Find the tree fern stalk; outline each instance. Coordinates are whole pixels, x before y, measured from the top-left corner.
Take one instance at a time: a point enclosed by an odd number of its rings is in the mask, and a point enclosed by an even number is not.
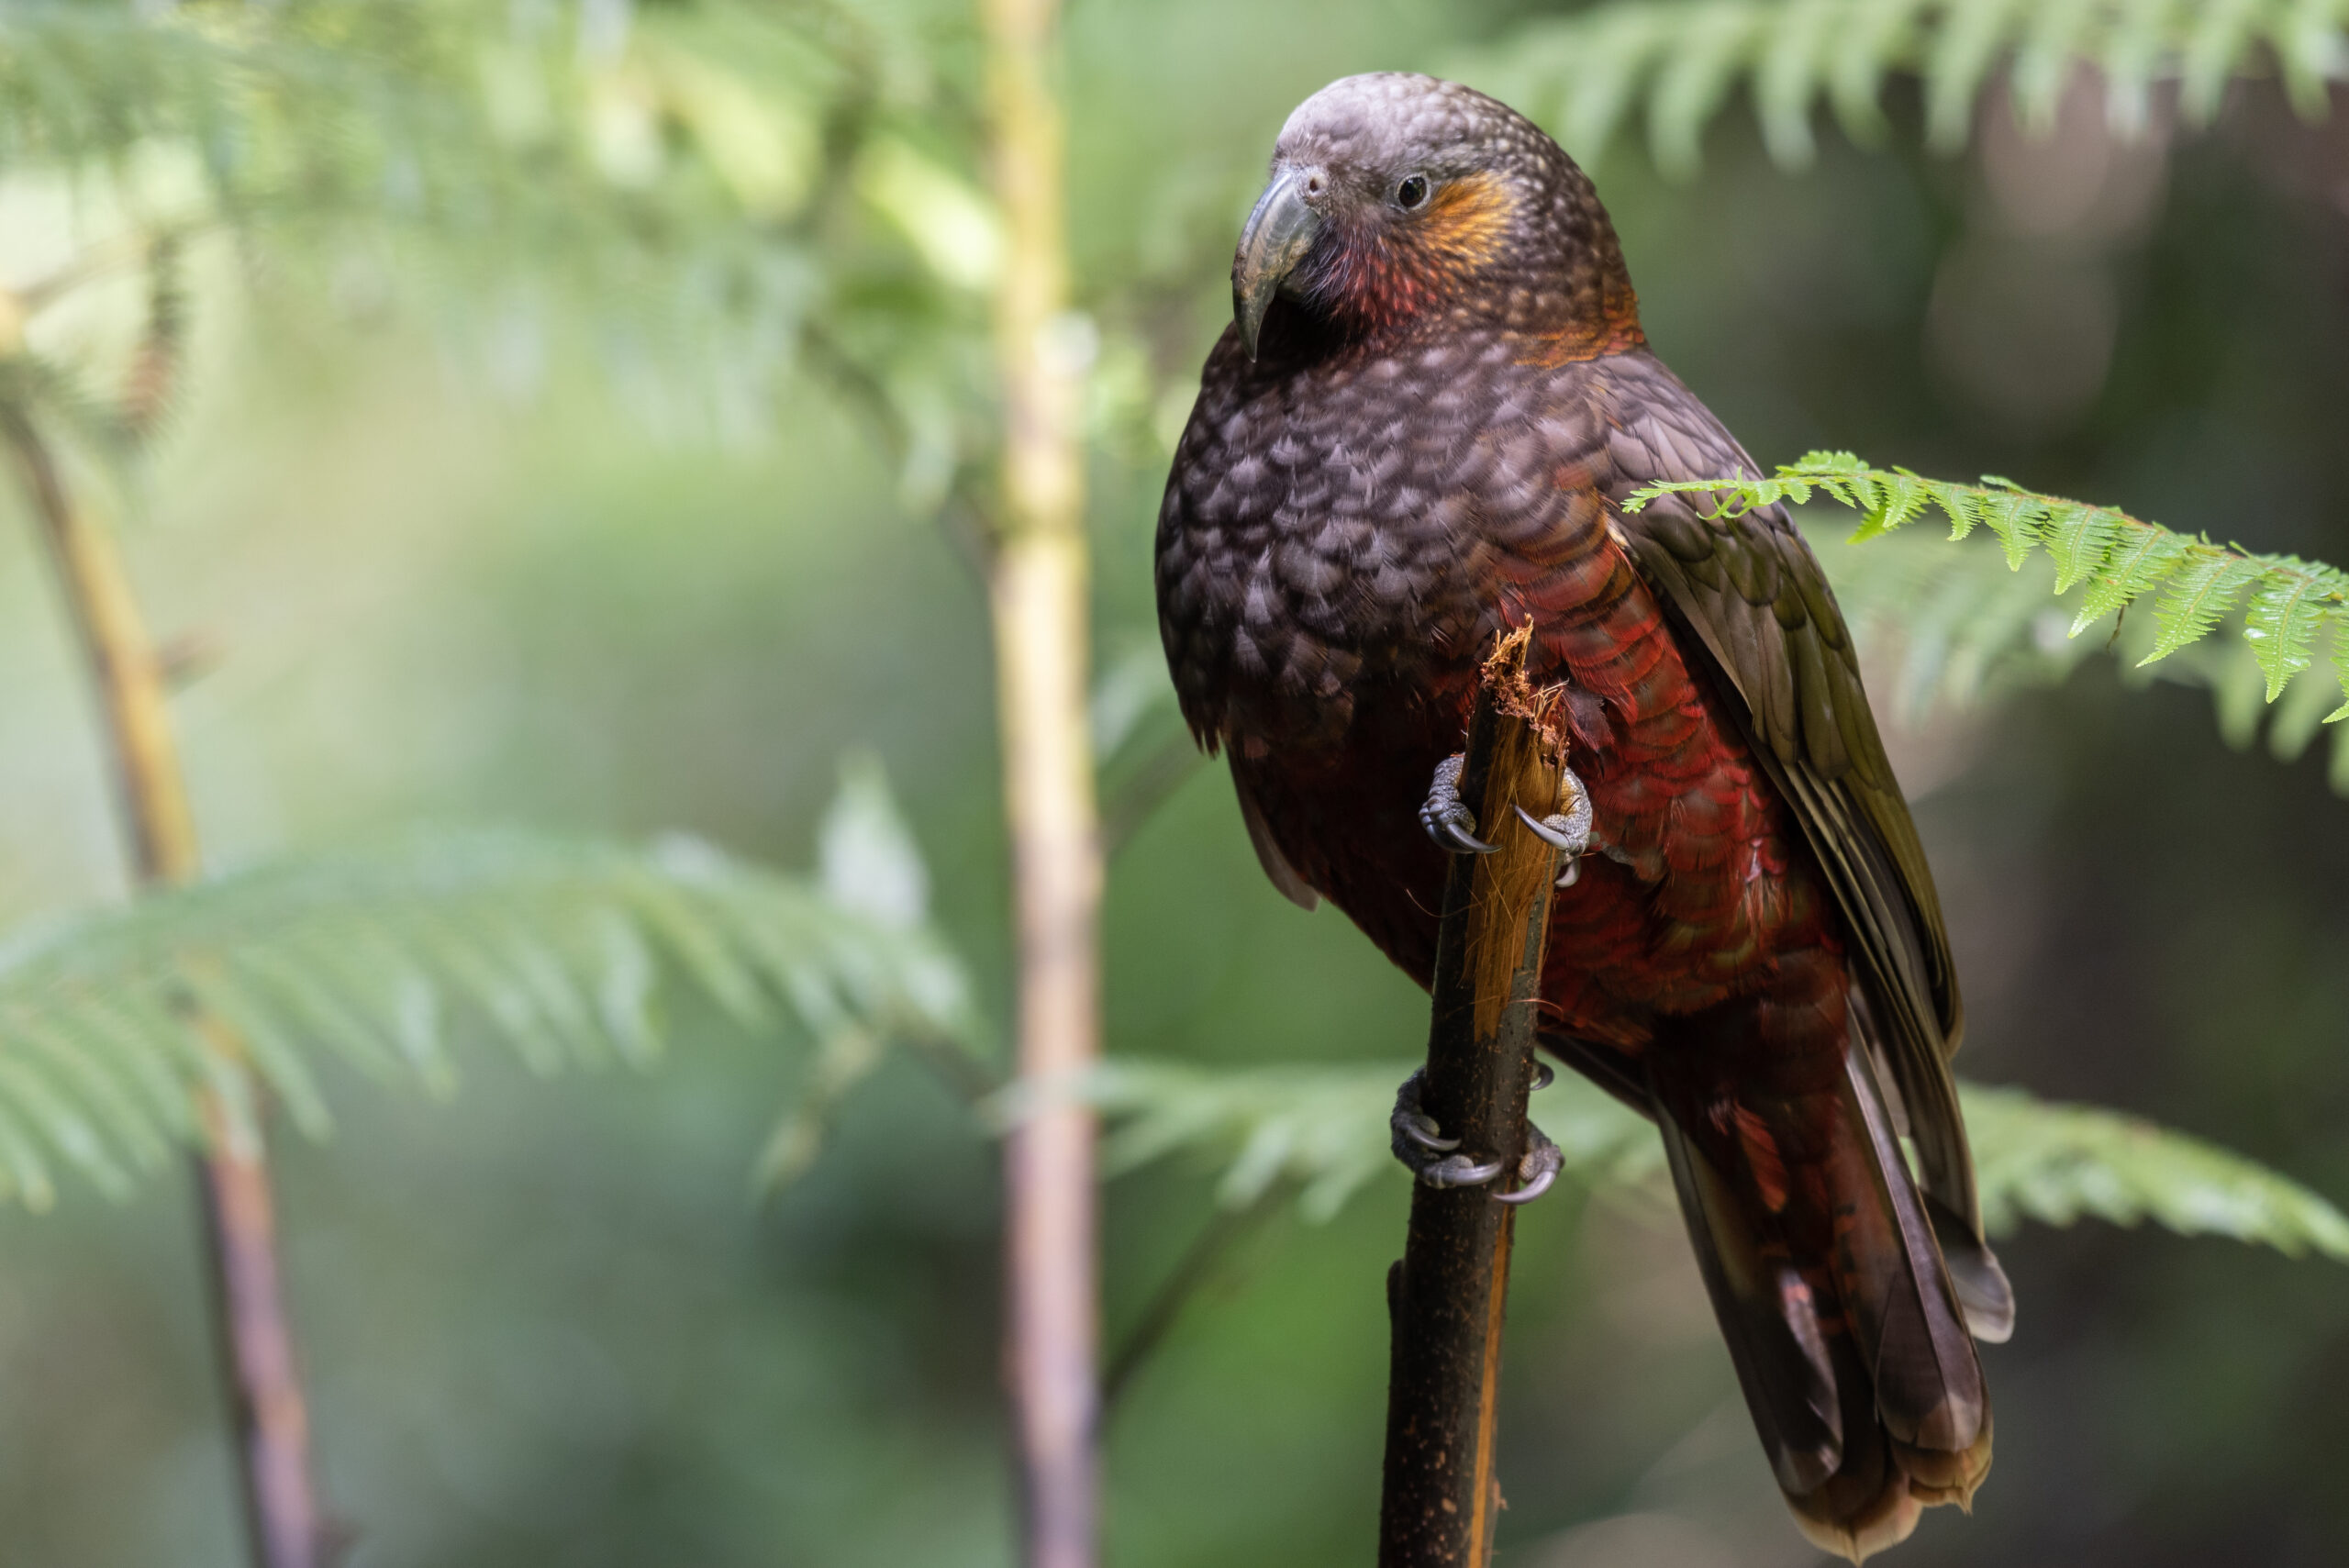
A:
[[[1066,345],[1069,295],[1063,111],[1051,76],[1058,18],[1057,0],[983,0],[981,17],[991,114],[991,164],[1008,241],[992,302],[1004,421],[1002,537],[989,573],[1018,948],[1018,1065],[1021,1075],[1041,1078],[1084,1072],[1099,1059],[1099,913],[1103,877],[1087,715],[1087,560],[1083,527],[1081,364]],[[1092,1568],[1098,1552],[1097,1125],[1088,1106],[1064,1100],[1014,1130],[1006,1148],[1008,1345],[1029,1568]]]
[[[312,1473],[306,1408],[284,1300],[269,1173],[237,1041],[220,1019],[207,1020],[214,1086],[199,1093],[196,1114],[207,1143],[197,1169],[212,1311],[228,1382],[251,1548],[258,1568],[317,1568],[325,1555]],[[132,845],[137,880],[144,886],[184,884],[199,871],[198,845],[178,760],[161,667],[115,544],[98,520],[69,494],[64,474],[28,406],[0,400],[0,427],[55,565],[100,702],[112,749],[118,806]],[[21,354],[21,344],[6,344],[0,354]]]

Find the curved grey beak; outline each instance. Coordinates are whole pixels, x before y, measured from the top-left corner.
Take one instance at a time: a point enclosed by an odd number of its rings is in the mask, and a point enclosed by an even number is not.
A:
[[[1234,315],[1243,345],[1252,360],[1256,357],[1262,323],[1272,301],[1309,250],[1321,227],[1321,218],[1307,202],[1307,185],[1320,171],[1284,166],[1276,170],[1247,220],[1235,257],[1232,272]]]

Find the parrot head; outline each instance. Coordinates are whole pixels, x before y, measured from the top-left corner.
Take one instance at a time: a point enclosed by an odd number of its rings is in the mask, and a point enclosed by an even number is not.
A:
[[[1605,340],[1614,346],[1639,340],[1636,305],[1610,222],[1586,176],[1547,135],[1505,105],[1456,83],[1411,73],[1380,72],[1341,78],[1295,109],[1276,141],[1271,175],[1243,229],[1232,272],[1235,326],[1251,358],[1259,356],[1267,317],[1277,304],[1350,338],[1418,318],[1471,319],[1534,335]]]

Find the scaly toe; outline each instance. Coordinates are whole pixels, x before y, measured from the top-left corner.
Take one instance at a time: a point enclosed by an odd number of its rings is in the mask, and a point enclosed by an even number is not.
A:
[[[1475,818],[1473,814],[1455,805],[1449,813],[1441,814],[1431,806],[1421,808],[1421,820],[1429,835],[1441,849],[1452,853],[1492,853],[1497,847],[1474,836]]]
[[[1434,773],[1428,795],[1419,811],[1422,826],[1438,848],[1449,853],[1491,853],[1497,847],[1475,837],[1476,818],[1461,798],[1458,786],[1465,758],[1456,753],[1441,761]]]
[[[1563,1167],[1563,1153],[1558,1145],[1530,1122],[1527,1127],[1529,1147],[1518,1165],[1518,1176],[1522,1185],[1513,1192],[1493,1194],[1495,1201],[1511,1205],[1522,1205],[1534,1201],[1551,1189]]]
[[[1501,1173],[1504,1166],[1500,1161],[1479,1162],[1464,1154],[1453,1154],[1421,1170],[1418,1177],[1423,1184],[1441,1189],[1481,1185],[1489,1182]]]
[[[1397,1117],[1394,1122],[1395,1130],[1419,1147],[1438,1153],[1447,1153],[1459,1149],[1460,1140],[1442,1137],[1440,1127],[1431,1118],[1420,1115],[1414,1117]]]

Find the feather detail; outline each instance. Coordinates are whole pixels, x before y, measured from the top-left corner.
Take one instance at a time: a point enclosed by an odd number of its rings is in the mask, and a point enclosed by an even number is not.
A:
[[[1985,1381],[1924,1201],[1901,1158],[1890,1111],[1842,1001],[1838,967],[1820,958],[1791,965],[1778,995],[1733,1003],[1675,1025],[1645,1051],[1653,1104],[1693,1246],[1766,1456],[1797,1521],[1813,1541],[1855,1560],[1905,1538],[1926,1506],[1967,1503],[1989,1467],[1990,1418]]]
[[[1197,736],[1227,741],[1252,841],[1275,884],[1302,904],[1324,894],[1422,984],[1431,973],[1444,862],[1415,818],[1437,761],[1457,750],[1476,661],[1503,628],[1534,626],[1532,680],[1564,684],[1576,758],[1597,814],[1592,853],[1553,903],[1541,993],[1545,1044],[1658,1120],[1693,1243],[1773,1469],[1809,1538],[1855,1559],[1905,1537],[1927,1504],[1966,1501],[1988,1467],[1991,1418],[1972,1340],[2010,1329],[2014,1298],[1983,1238],[1970,1153],[1947,1063],[1964,1025],[1955,973],[1926,858],[1869,712],[1852,643],[1822,571],[1780,505],[1721,510],[1671,494],[1630,515],[1622,505],[1653,484],[1760,471],[1703,405],[1642,347],[1619,246],[1585,176],[1540,131],[1492,101],[1428,78],[1378,75],[1337,83],[1292,117],[1277,157],[1333,179],[1330,242],[1249,344],[1229,331],[1209,357],[1161,508],[1155,561],[1161,630],[1182,712]],[[1429,171],[1426,212],[1391,183],[1404,166]],[[1504,224],[1480,174],[1516,182]],[[1397,266],[1407,241],[1445,265]],[[1353,311],[1314,314],[1317,285]],[[1376,257],[1347,225],[1379,225]],[[1362,162],[1364,145],[1412,154]]]

